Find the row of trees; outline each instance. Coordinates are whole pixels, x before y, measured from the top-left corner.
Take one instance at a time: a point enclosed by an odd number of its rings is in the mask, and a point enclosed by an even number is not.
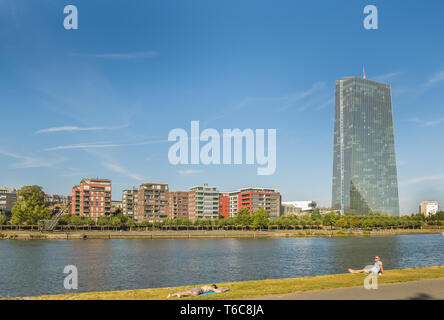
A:
[[[415,215],[396,217],[389,216],[382,214],[359,215],[355,214],[347,214],[342,216],[333,212],[323,215],[314,213],[297,216],[291,215],[270,219],[269,214],[262,208],[250,215],[248,209],[243,208],[235,217],[225,219],[221,218],[215,219],[197,219],[193,221],[181,218],[175,219],[167,219],[161,222],[152,223],[145,221],[138,223],[131,219],[121,213],[112,217],[104,217],[98,218],[97,222],[90,218],[77,216],[63,216],[59,224],[66,225],[85,225],[137,227],[154,227],[158,228],[167,227],[207,227],[211,226],[216,227],[250,227],[255,229],[264,228],[271,226],[275,226],[283,228],[299,227],[306,228],[319,228],[326,227],[339,229],[350,228],[418,228],[426,224],[431,225],[444,225],[444,212],[432,218],[425,218],[421,215]]]
[[[367,215],[347,214],[342,216],[333,212],[322,215],[315,209],[313,213],[297,216],[289,215],[271,219],[268,213],[262,208],[250,215],[249,210],[245,208],[240,210],[236,216],[226,219],[197,219],[193,221],[186,219],[168,219],[161,222],[150,223],[146,221],[138,223],[121,213],[110,217],[99,217],[96,222],[91,218],[72,215],[62,216],[59,222],[60,225],[80,225],[126,227],[149,227],[208,226],[223,227],[234,226],[251,227],[256,229],[265,228],[271,225],[281,227],[306,227],[317,228],[326,227],[343,229],[344,228],[385,228],[389,227],[416,228],[426,225],[440,226],[444,225],[444,211],[428,217],[421,215],[414,215],[397,217],[379,213],[374,213]],[[44,200],[45,196],[41,186],[25,186],[17,192],[18,199],[13,208],[11,217],[0,213],[0,225],[12,224],[17,225],[37,225],[39,220],[50,218],[51,213]]]

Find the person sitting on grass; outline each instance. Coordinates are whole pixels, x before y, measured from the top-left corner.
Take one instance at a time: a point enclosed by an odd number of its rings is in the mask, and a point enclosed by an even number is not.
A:
[[[363,269],[357,270],[349,269],[347,270],[351,273],[371,273],[375,275],[379,273],[381,275],[384,273],[383,266],[380,256],[375,256],[374,260],[376,264],[367,266]]]
[[[224,291],[220,289],[219,289],[216,284],[211,284],[213,285],[209,285],[200,287],[195,287],[191,289],[186,291],[169,294],[167,298],[175,297],[182,298],[180,297],[191,296],[197,296],[204,293],[213,292],[220,293]]]

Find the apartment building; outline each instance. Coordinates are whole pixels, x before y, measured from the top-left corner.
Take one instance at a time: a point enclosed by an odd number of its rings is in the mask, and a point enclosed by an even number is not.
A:
[[[138,192],[139,192],[138,188],[133,187],[132,189],[123,190],[122,197],[122,213],[132,219],[136,219],[135,218],[138,214]]]
[[[168,218],[169,208],[168,201],[169,193],[168,184],[146,183],[142,183],[138,191],[138,199],[137,214],[134,219],[140,222],[145,220],[151,222],[160,221]]]
[[[94,219],[105,216],[109,216],[111,212],[112,184],[112,180],[95,178],[96,179],[83,179],[80,181],[80,185],[75,185],[72,189],[72,194],[71,213],[82,216],[88,216]]]
[[[122,201],[117,201],[112,200],[111,203],[111,214],[114,215],[121,213],[122,213],[123,206]]]
[[[228,218],[229,218],[230,214],[230,205],[229,207],[230,201],[230,194],[227,192],[220,192],[219,195],[219,217]]]
[[[219,193],[217,187],[209,186],[205,183],[204,185],[192,187],[189,192],[189,200],[188,204],[189,214],[189,219],[194,220],[198,218],[208,218],[213,219],[219,217]]]
[[[229,193],[229,217],[235,217],[238,211],[238,191],[234,191]]]
[[[281,205],[281,194],[275,189],[267,188],[251,187],[246,188],[230,193],[229,197],[230,201],[229,208],[230,216],[232,217],[236,215],[238,211],[244,208],[248,208],[250,213],[251,214],[261,208],[265,209],[269,213],[271,218],[275,218],[280,215]]]
[[[49,209],[53,211],[61,208],[67,205],[69,205],[68,212],[71,213],[72,206],[71,203],[71,196],[60,195],[52,194],[45,194],[45,202]]]
[[[169,192],[168,202],[169,208],[168,217],[171,219],[181,218],[188,219],[189,217],[188,205],[189,193],[187,192],[181,191],[177,191],[175,192]]]
[[[2,187],[0,187],[0,213],[6,212],[10,213],[14,205],[17,200],[16,189],[12,188]]]

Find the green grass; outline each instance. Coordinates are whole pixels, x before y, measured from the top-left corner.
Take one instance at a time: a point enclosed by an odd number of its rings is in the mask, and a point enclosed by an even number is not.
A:
[[[219,294],[207,295],[196,297],[186,297],[181,299],[196,299],[200,300],[227,299],[258,298],[262,296],[329,289],[362,286],[366,275],[362,274],[350,274],[325,275],[321,276],[297,278],[285,279],[274,279],[255,281],[236,282],[226,283],[218,283],[219,286],[225,286],[231,289],[228,292]],[[195,286],[185,286],[181,287],[150,289],[115,291],[80,293],[34,297],[29,297],[25,299],[50,300],[95,300],[100,299],[115,300],[161,300],[165,299],[169,293],[187,290]],[[444,266],[435,266],[431,267],[387,270],[382,277],[378,278],[378,284],[398,283],[419,280],[444,278]]]

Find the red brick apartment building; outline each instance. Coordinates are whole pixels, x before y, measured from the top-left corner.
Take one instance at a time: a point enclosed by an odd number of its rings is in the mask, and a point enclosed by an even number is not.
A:
[[[251,214],[256,211],[260,208],[264,208],[270,215],[271,218],[275,218],[280,215],[281,197],[280,193],[274,189],[266,188],[249,187],[230,193],[230,216],[235,216],[240,209],[244,208],[248,208],[250,213]]]
[[[168,218],[169,210],[169,203],[168,205],[169,193],[168,184],[144,183],[140,185],[138,193],[138,199],[137,214],[135,215],[135,219],[140,222],[145,220],[151,222],[164,220],[164,219]]]
[[[225,192],[220,192],[219,195],[219,216],[225,218],[229,218],[229,193]]]
[[[75,185],[72,189],[72,196],[71,213],[82,216],[88,216],[96,220],[98,217],[109,216],[111,212],[112,185],[112,181],[107,179],[100,179],[97,178],[93,179],[83,179],[80,181],[80,185]]]
[[[176,192],[169,192],[168,202],[169,208],[169,210],[168,215],[169,219],[182,218],[188,219],[189,218],[188,211],[188,203],[189,193],[187,192],[182,191],[178,191]]]

